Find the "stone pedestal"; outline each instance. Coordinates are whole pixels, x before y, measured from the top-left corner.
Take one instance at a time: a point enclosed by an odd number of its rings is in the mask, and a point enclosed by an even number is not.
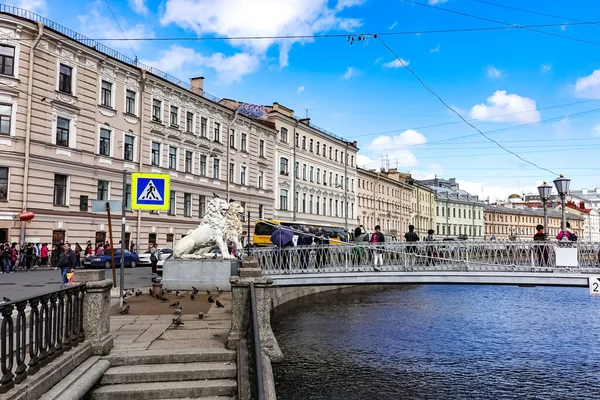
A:
[[[86,293],[84,298],[83,311],[83,321],[86,340],[91,343],[93,355],[104,355],[109,353],[112,348],[113,343],[113,339],[110,333],[110,293],[112,286],[112,280],[104,280],[100,281],[89,281],[86,285]]]
[[[81,282],[100,281],[105,280],[105,274],[106,270],[102,269],[97,269],[99,270],[93,269],[76,269],[74,273],[73,282]]]
[[[170,290],[191,290],[191,285],[200,290],[213,290],[217,287],[222,290],[231,291],[230,277],[237,274],[239,262],[235,260],[211,259],[169,259],[164,261],[162,285]]]

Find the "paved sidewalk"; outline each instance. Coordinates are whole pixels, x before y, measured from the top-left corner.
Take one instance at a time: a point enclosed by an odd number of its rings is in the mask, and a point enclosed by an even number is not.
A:
[[[113,351],[150,350],[205,348],[224,348],[231,324],[231,292],[225,292],[213,296],[222,302],[225,308],[217,308],[214,303],[201,321],[196,314],[183,313],[180,320],[185,324],[178,327],[172,326],[172,321],[175,316],[171,314],[166,315],[114,316],[110,318],[111,330],[114,341]]]

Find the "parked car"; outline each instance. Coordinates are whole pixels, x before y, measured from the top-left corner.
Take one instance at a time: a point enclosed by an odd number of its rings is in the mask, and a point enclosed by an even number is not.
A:
[[[165,260],[166,260],[172,257],[172,253],[170,253],[170,254],[165,257],[167,258],[164,258],[158,261],[157,264],[157,268],[156,272],[158,276],[162,277],[163,275],[163,267]]]
[[[108,269],[111,268],[111,256],[109,253],[108,255],[96,256],[94,255],[88,256],[84,259],[82,264],[84,268],[104,268]],[[124,265],[132,268],[136,267],[139,263],[139,259],[138,255],[127,250],[125,250],[124,257]],[[114,253],[115,259],[115,267],[120,267],[121,263],[121,249],[115,249]]]
[[[150,265],[151,263],[150,257],[151,255],[150,250],[147,250],[143,253],[139,254],[139,264],[142,265]],[[157,248],[158,254],[158,261],[164,260],[170,256],[172,254],[173,250],[169,248],[159,248],[158,250]]]

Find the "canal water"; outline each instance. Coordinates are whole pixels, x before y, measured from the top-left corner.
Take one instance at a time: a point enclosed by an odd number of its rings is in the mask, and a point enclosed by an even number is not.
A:
[[[576,288],[453,285],[362,287],[321,293],[296,300],[274,310],[272,326],[285,357],[283,364],[273,364],[278,400],[341,399],[345,400],[376,399],[600,399],[600,298],[590,297],[587,289]]]

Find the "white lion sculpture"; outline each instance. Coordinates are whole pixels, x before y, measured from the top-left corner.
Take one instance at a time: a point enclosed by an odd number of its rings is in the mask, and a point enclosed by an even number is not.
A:
[[[236,258],[229,253],[226,242],[227,238],[227,227],[225,215],[230,206],[225,200],[218,198],[214,198],[207,204],[207,212],[198,227],[191,231],[175,245],[173,253],[173,258],[199,258],[214,257],[212,253],[207,253],[216,244],[222,255],[223,259],[231,259]]]
[[[236,251],[241,250],[242,246],[240,241],[240,237],[243,229],[242,224],[240,219],[240,215],[243,215],[245,211],[244,207],[237,201],[234,201],[229,203],[229,208],[226,213],[225,217],[226,217],[227,230],[226,237],[227,242],[234,246]]]

